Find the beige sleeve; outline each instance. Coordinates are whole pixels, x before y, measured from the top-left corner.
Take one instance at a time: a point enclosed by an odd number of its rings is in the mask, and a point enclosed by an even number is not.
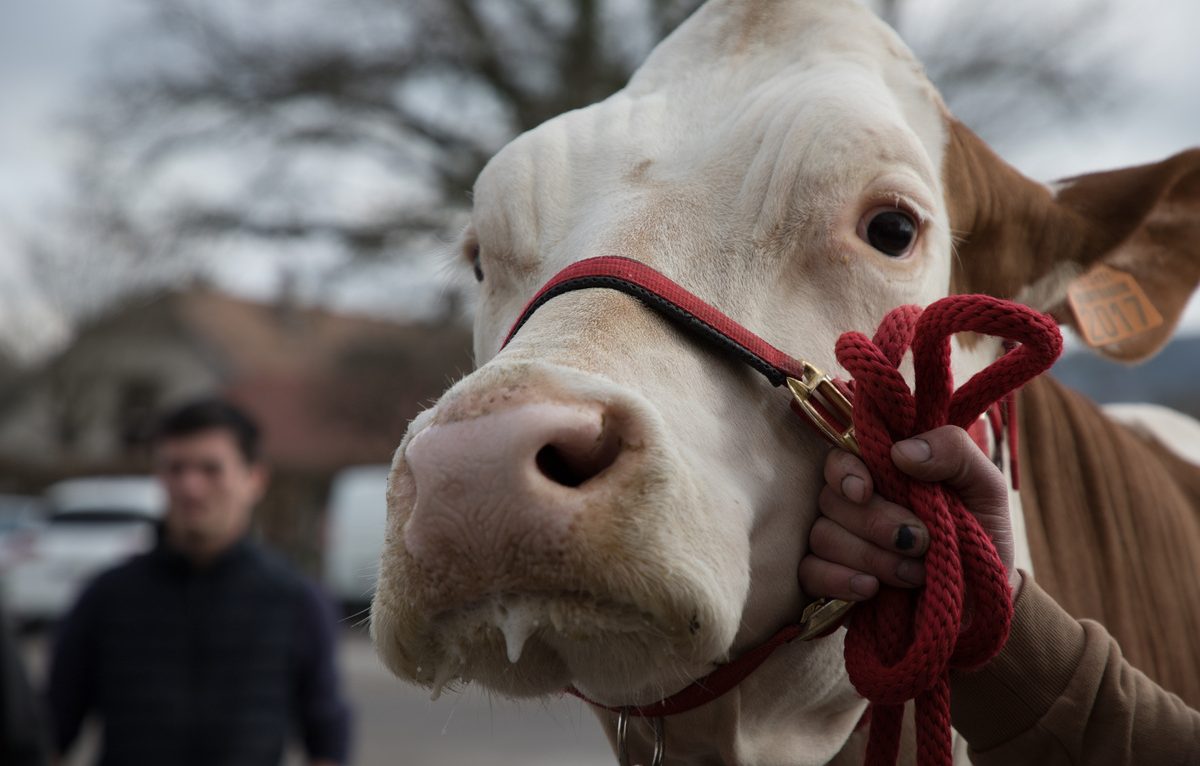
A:
[[[952,716],[955,727],[968,741],[975,766],[1008,766],[1012,764],[1152,764],[1160,766],[1200,764],[1200,714],[1124,661],[1116,641],[1096,622],[1074,620],[1026,574],[1022,573],[1024,581],[1016,602],[1011,635],[1004,649],[983,669],[970,673],[955,673],[952,678]]]

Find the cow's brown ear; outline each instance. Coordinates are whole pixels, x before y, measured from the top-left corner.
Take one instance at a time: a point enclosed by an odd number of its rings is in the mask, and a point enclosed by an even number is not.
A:
[[[1132,362],[1157,353],[1169,338],[1200,278],[1200,150],[1185,151],[1159,163],[1074,177],[1049,187],[1030,181],[998,157],[980,139],[959,123],[952,122],[944,173],[951,228],[956,241],[953,286],[956,292],[982,292],[1023,302],[1054,314],[1062,323],[1074,326],[1089,344],[1111,357]]]

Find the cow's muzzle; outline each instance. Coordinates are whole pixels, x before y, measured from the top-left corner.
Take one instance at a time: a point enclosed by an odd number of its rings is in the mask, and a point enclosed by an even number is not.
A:
[[[432,412],[416,421],[398,452],[389,487],[389,528],[371,625],[382,658],[398,676],[435,686],[452,677],[477,680],[494,689],[522,696],[548,693],[575,681],[604,697],[625,698],[631,688],[668,686],[703,673],[727,649],[736,632],[745,583],[722,582],[713,561],[745,555],[744,544],[729,544],[724,534],[699,535],[714,547],[687,543],[706,522],[697,516],[702,494],[668,438],[661,417],[640,395],[592,375],[552,364],[493,362],[452,389]]]

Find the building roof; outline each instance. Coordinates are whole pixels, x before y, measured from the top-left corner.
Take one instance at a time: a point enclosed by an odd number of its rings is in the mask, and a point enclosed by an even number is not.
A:
[[[402,322],[339,313],[317,308],[256,303],[211,290],[198,290],[172,295],[176,320],[223,370],[224,395],[248,409],[262,424],[266,458],[277,465],[301,469],[322,470],[360,463],[388,461],[412,416],[441,393],[450,381],[470,369],[470,333],[462,324]]]
[[[273,305],[238,298],[209,288],[192,289],[130,298],[85,323],[65,350],[9,387],[10,412],[30,406],[31,397],[55,397],[66,375],[88,391],[110,390],[109,401],[118,401],[132,377],[155,379],[162,399],[152,406],[170,406],[207,388],[242,405],[261,422],[265,457],[278,468],[325,472],[353,464],[389,461],[410,419],[471,367],[469,330],[459,322],[403,322],[293,305]],[[124,459],[118,408],[90,415],[89,428],[114,431],[108,438],[88,442],[113,444],[112,462]],[[37,458],[57,464],[74,458],[67,444],[60,451]],[[62,405],[48,400],[49,414]]]

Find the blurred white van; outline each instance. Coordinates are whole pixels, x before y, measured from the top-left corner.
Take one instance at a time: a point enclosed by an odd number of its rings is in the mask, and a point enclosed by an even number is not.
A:
[[[53,621],[64,615],[88,581],[100,571],[153,546],[155,538],[154,524],[165,512],[165,494],[157,480],[150,476],[77,477],[52,485],[45,493],[47,515],[45,522],[31,538],[18,561],[6,572],[4,586],[7,605],[16,620],[23,623]]]
[[[9,494],[0,494],[0,578],[3,578],[5,572],[24,558],[29,550],[44,519],[44,509],[41,497]]]
[[[365,465],[343,469],[333,478],[327,507],[324,570],[325,585],[330,594],[349,610],[367,606],[374,592],[386,523],[386,484],[390,467],[386,465]]]

